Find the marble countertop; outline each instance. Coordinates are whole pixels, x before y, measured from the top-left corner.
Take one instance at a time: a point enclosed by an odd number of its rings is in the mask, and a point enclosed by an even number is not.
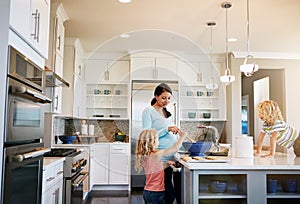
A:
[[[225,170],[223,169],[230,170],[300,170],[300,157],[295,157],[295,156],[282,153],[276,153],[275,157],[264,158],[257,156],[252,157],[254,158],[244,158],[230,157],[232,156],[226,157],[213,157],[217,159],[214,161],[202,161],[195,163],[186,162],[181,159],[179,159],[181,155],[177,153],[176,156],[177,159],[182,165],[191,170]]]
[[[63,162],[65,159],[65,157],[44,157],[43,162],[43,171],[45,170],[50,166],[55,165],[60,162]]]

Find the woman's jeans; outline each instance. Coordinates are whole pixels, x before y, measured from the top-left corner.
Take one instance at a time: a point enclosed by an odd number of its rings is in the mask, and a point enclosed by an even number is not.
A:
[[[173,203],[176,197],[177,204],[180,204],[181,202],[181,172],[173,172],[173,170],[171,167],[167,167],[164,171],[165,175],[164,180],[165,178],[165,196],[166,204],[173,204]]]
[[[145,202],[145,204],[163,204],[167,203],[165,201],[165,192],[163,191],[157,191],[159,192],[144,190],[143,194],[143,198]]]

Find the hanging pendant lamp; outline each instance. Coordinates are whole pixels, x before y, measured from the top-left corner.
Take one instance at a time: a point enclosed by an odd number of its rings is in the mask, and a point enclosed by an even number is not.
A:
[[[233,75],[231,75],[230,70],[228,66],[228,11],[227,13],[228,8],[231,8],[232,4],[229,2],[225,2],[221,4],[222,8],[225,8],[226,14],[226,66],[224,75],[220,77],[220,80],[223,84],[224,82],[226,86],[235,81],[235,76]]]
[[[214,82],[213,72],[213,68],[212,53],[213,42],[212,38],[213,40],[212,30],[213,28],[216,24],[216,22],[208,22],[207,25],[208,26],[210,27],[210,60],[211,68],[210,66],[211,72],[211,78],[209,82],[209,83],[206,84],[206,89],[211,90],[219,89],[218,88],[218,84]]]
[[[259,67],[255,62],[248,64],[247,65],[247,60],[253,58],[252,54],[251,56],[250,53],[250,33],[249,29],[250,25],[249,20],[249,0],[247,0],[247,55],[245,59],[244,58],[244,62],[240,67],[240,71],[244,73],[246,77],[252,76],[254,72],[258,71]]]

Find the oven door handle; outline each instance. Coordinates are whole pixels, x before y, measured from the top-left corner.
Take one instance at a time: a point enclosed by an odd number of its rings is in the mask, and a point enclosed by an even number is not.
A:
[[[88,177],[89,173],[87,172],[82,172],[79,174],[84,176],[76,183],[73,183],[72,186],[76,188],[80,186],[84,180]]]
[[[14,156],[15,161],[19,162],[20,163],[25,159],[37,157],[45,154],[45,153],[50,151],[50,149],[41,149],[43,150],[39,150],[30,152],[23,154],[21,154]]]

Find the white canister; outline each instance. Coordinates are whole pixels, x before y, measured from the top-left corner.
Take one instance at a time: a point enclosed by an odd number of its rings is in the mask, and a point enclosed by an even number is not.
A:
[[[235,148],[236,152],[235,152],[236,157],[244,157],[249,158],[253,157],[254,152],[253,149],[253,137],[249,136],[238,136],[236,137]]]
[[[88,130],[88,134],[90,135],[94,135],[94,125],[92,124],[90,124]]]
[[[83,135],[87,135],[88,133],[88,125],[86,124],[82,124],[81,127],[81,134]]]

